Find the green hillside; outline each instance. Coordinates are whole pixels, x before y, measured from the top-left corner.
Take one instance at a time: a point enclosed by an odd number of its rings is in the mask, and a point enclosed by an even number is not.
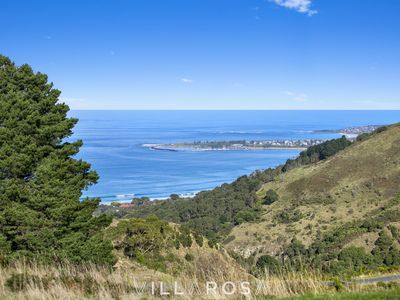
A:
[[[278,257],[286,256],[286,249],[293,246],[293,242],[301,246],[302,251],[310,257],[314,255],[307,250],[319,251],[318,243],[331,248],[323,250],[339,253],[344,248],[356,249],[358,247],[364,248],[367,254],[376,249],[378,236],[389,236],[392,253],[399,248],[399,240],[398,231],[400,227],[399,201],[398,194],[400,190],[400,125],[393,125],[385,130],[362,139],[329,159],[310,165],[298,167],[277,176],[274,180],[263,185],[257,194],[262,207],[261,217],[258,222],[240,224],[234,228],[227,239],[226,247],[246,257],[258,257],[265,254]],[[330,262],[338,260],[334,254]],[[269,202],[272,194],[275,201]]]
[[[132,201],[133,206],[121,209],[119,205],[102,205],[97,213],[109,214],[117,218],[144,217],[154,214],[160,218],[171,222],[183,224],[205,236],[213,243],[223,241],[232,228],[244,222],[257,222],[261,215],[262,209],[258,202],[257,193],[264,183],[273,181],[278,176],[300,166],[312,164],[325,159],[353,144],[344,137],[338,139],[327,141],[318,145],[312,146],[300,153],[299,157],[295,159],[290,159],[283,165],[273,168],[257,171],[250,175],[242,176],[230,184],[226,183],[211,190],[198,193],[194,198],[181,198],[177,195],[173,195],[167,200],[151,201],[147,198],[139,198]]]
[[[154,214],[165,220],[185,225],[192,230],[206,236],[211,246],[218,242],[231,252],[233,256],[255,274],[268,265],[273,268],[286,266],[299,267],[299,263],[330,273],[362,273],[368,271],[397,268],[400,264],[399,240],[400,218],[398,213],[400,185],[400,126],[396,125],[380,128],[372,134],[361,135],[354,143],[350,142],[344,137],[311,147],[301,153],[297,159],[287,161],[284,165],[240,177],[236,181],[199,194],[193,199],[181,198],[174,196],[169,200],[152,202],[139,199],[132,201],[138,204],[125,210],[115,207],[102,207],[101,212],[119,217],[144,217]],[[355,260],[359,260],[357,266],[348,268]],[[385,240],[384,246],[378,245]]]

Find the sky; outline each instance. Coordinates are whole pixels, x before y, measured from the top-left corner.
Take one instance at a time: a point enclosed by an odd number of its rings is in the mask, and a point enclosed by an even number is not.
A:
[[[18,65],[28,63],[37,71],[48,74],[49,78],[62,93],[60,101],[66,102],[74,109],[400,109],[400,0],[124,0],[47,0],[0,0],[0,53],[9,57]]]

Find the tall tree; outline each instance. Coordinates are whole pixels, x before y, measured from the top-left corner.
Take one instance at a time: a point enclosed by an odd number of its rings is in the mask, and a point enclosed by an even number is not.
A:
[[[111,264],[113,260],[111,243],[102,239],[101,230],[112,221],[106,216],[93,217],[93,213],[99,203],[99,199],[88,199],[80,201],[81,191],[97,181],[98,175],[90,169],[90,163],[74,158],[83,142],[78,141],[71,143],[65,141],[71,134],[77,119],[67,118],[68,106],[59,102],[60,91],[54,88],[45,74],[33,72],[30,66],[24,65],[18,67],[6,57],[0,55],[0,254],[3,259],[30,256],[49,258],[57,257],[74,261],[90,261],[107,264]]]

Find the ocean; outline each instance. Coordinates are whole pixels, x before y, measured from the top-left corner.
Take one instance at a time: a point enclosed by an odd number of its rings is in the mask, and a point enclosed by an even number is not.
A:
[[[290,139],[329,139],[339,137],[338,133],[322,133],[315,130],[334,129],[365,125],[383,125],[399,122],[400,111],[129,111],[71,111],[69,115],[80,119],[70,140],[82,139],[84,144],[78,156],[91,164],[93,170],[97,171],[100,177],[100,181],[83,192],[83,197],[100,197],[103,203],[114,201],[129,201],[134,197],[167,198],[171,193],[190,196],[201,190],[211,189],[225,182],[231,182],[239,176],[258,170],[276,166],[297,155],[299,150],[205,151],[158,151],[143,147],[143,144],[206,141]]]

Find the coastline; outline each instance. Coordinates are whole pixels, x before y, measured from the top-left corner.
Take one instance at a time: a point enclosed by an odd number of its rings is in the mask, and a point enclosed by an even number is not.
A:
[[[179,151],[192,151],[196,152],[209,151],[244,151],[277,150],[304,150],[309,147],[317,145],[326,141],[322,139],[305,139],[291,140],[287,139],[285,140],[236,140],[214,141],[203,141],[185,142],[165,144],[142,144],[142,147],[152,149],[150,150],[178,152]],[[347,139],[352,140],[356,139],[358,135],[365,133],[369,133],[380,127],[380,125],[366,125],[364,126],[359,126],[343,128],[338,130],[332,130],[326,129],[310,131],[314,133],[319,133],[323,132],[328,133],[336,133],[347,138]]]
[[[108,198],[103,196],[99,196],[102,200],[101,204],[109,206],[113,203],[127,204],[131,203],[133,199],[142,198],[147,198],[151,201],[161,201],[170,199],[170,196],[158,196],[150,197],[131,194],[123,195],[110,196],[112,199],[108,201],[103,201]],[[203,191],[208,190],[207,189],[203,190],[199,190],[191,192],[176,193],[181,198],[189,199],[193,198],[199,193]],[[86,198],[81,198],[82,201]],[[122,197],[122,196],[126,196],[127,197]]]
[[[116,140],[118,147],[108,143],[104,144],[104,136],[113,138],[116,125],[97,130],[98,134],[84,146],[85,155],[92,155],[94,165],[98,168],[101,178],[100,182],[82,193],[82,200],[88,197],[94,198],[99,197],[104,205],[115,201],[128,203],[135,197],[148,197],[152,200],[159,200],[166,199],[173,193],[185,198],[190,198],[190,194],[200,191],[209,190],[226,182],[230,182],[241,176],[258,170],[276,166],[295,156],[300,152],[305,150],[307,146],[296,145],[291,144],[300,141],[324,140],[338,138],[344,134],[351,140],[350,133],[374,129],[369,126],[355,127],[351,130],[330,121],[308,130],[308,120],[314,116],[304,116],[303,112],[299,113],[299,117],[304,118],[304,124],[288,128],[284,126],[279,130],[275,130],[275,126],[263,125],[252,126],[243,130],[232,130],[219,127],[221,120],[225,120],[223,115],[219,116],[218,121],[209,119],[210,126],[192,124],[184,118],[186,111],[179,120],[183,120],[185,124],[177,128],[166,123],[162,130],[151,130],[147,133],[147,123],[129,123],[125,126],[132,135],[126,138]],[[314,134],[318,129],[339,128],[332,131]],[[147,116],[142,120],[158,120],[160,116],[156,115]],[[112,158],[114,163],[111,167],[103,162]],[[152,169],[149,174],[149,167],[153,162],[157,162],[157,167]],[[93,117],[85,115],[78,116],[90,121]],[[281,119],[285,114],[281,116],[273,114],[270,118]],[[201,113],[202,120],[209,118],[208,114]],[[238,123],[235,128],[241,128],[240,118],[236,118]],[[93,123],[89,122],[84,128],[92,128]],[[118,114],[111,119],[118,123],[116,116],[125,117]],[[132,113],[137,119],[142,114]],[[96,114],[98,118],[102,117],[104,113]],[[282,144],[286,141],[292,145],[288,146]],[[372,123],[387,123],[379,120]],[[141,128],[136,132],[130,128]],[[181,143],[180,147],[170,146]],[[214,143],[210,147],[206,147],[208,143]],[[274,147],[267,143],[275,142]],[[223,135],[219,132],[230,132]],[[188,147],[192,144],[198,147]],[[118,165],[119,171],[115,171]]]
[[[193,147],[189,146],[185,147],[169,145],[159,144],[143,144],[142,147],[157,151],[169,151],[173,152],[184,151],[201,152],[206,151],[251,151],[274,150],[306,150],[308,147],[300,147],[296,146],[292,147],[288,146],[286,147],[282,146],[252,147],[238,147],[216,148],[201,148]]]

